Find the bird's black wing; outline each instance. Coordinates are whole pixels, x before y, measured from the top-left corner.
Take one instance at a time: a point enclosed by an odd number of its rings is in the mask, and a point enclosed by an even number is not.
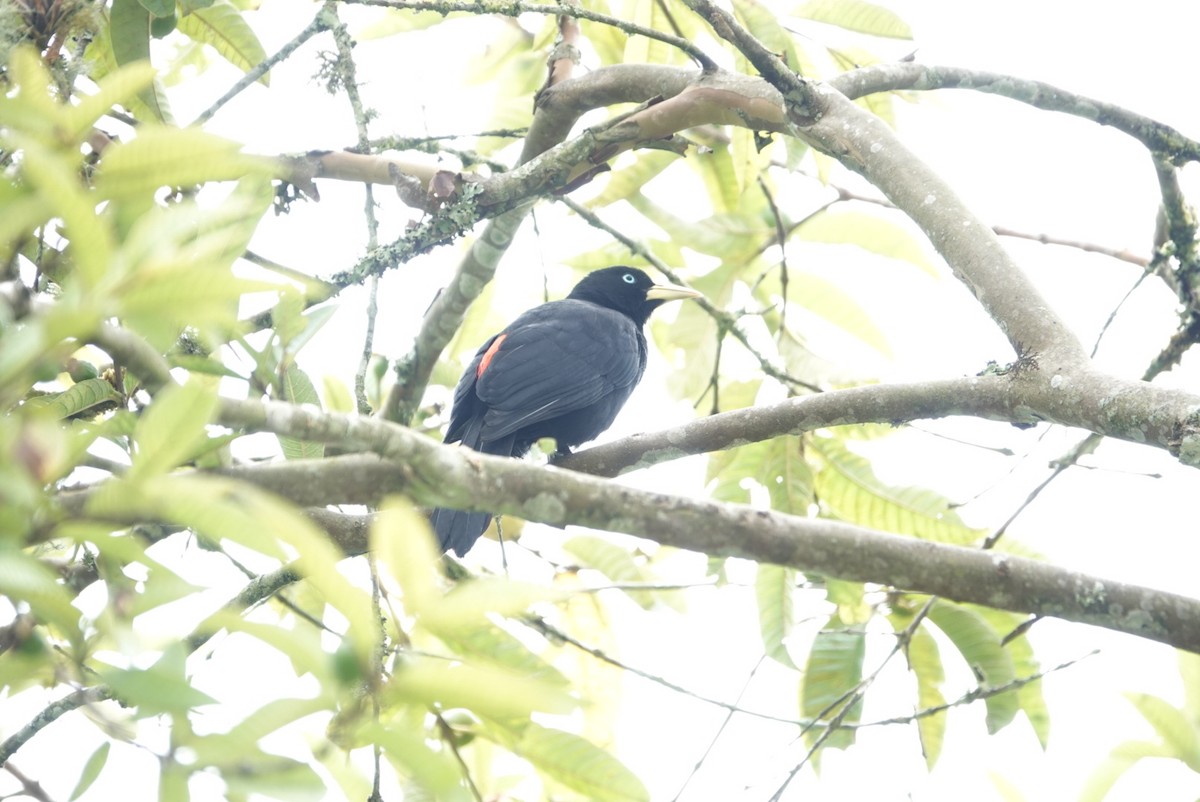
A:
[[[485,440],[501,439],[526,427],[593,404],[616,392],[628,392],[640,379],[645,364],[644,341],[636,324],[627,315],[586,302],[569,299],[544,304],[521,315],[501,335],[505,336],[477,376],[476,372],[491,344],[482,349],[468,375],[474,382],[475,393],[487,406],[482,435]]]

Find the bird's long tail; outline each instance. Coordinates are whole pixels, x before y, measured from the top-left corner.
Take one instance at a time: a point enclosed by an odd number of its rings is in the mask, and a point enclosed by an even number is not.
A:
[[[441,551],[453,550],[460,557],[465,555],[487,528],[492,517],[492,513],[440,508],[433,510],[430,519],[436,533]],[[511,456],[514,438],[510,436],[496,441],[483,442],[481,437],[482,415],[469,423],[461,441],[462,445],[483,453],[505,456]]]

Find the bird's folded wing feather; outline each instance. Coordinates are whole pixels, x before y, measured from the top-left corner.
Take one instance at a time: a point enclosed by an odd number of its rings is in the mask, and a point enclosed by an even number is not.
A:
[[[625,315],[584,302],[567,300],[539,306],[519,317],[506,331],[507,335],[475,383],[475,392],[489,407],[484,423],[485,439],[501,438],[532,424],[589,406],[615,391],[637,383],[642,368],[638,327]]]

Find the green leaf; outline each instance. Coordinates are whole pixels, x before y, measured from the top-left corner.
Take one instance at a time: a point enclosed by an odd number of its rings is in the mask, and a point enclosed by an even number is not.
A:
[[[577,535],[566,540],[562,545],[563,549],[581,562],[584,566],[596,569],[615,584],[646,582],[646,576],[628,549],[620,546],[606,539],[590,535]],[[654,595],[647,591],[625,590],[627,595],[646,610],[654,605]]]
[[[244,72],[248,72],[266,59],[266,52],[254,31],[246,22],[240,10],[227,0],[220,0],[204,8],[195,8],[189,13],[179,18],[177,24],[179,31],[195,41],[210,45],[231,64]],[[269,86],[269,72],[259,77],[259,84]]]
[[[812,75],[807,58],[801,57],[795,46],[793,35],[779,24],[776,13],[756,0],[734,0],[733,9],[736,17],[753,35],[773,52],[781,57],[789,68],[807,75]]]
[[[649,793],[641,781],[622,763],[611,754],[579,736],[559,730],[547,728],[532,722],[521,722],[519,729],[488,727],[483,733],[511,751],[529,761],[543,774],[592,800],[600,802],[649,802]]]
[[[459,707],[468,709],[483,717],[496,720],[527,719],[536,711],[567,714],[579,703],[562,689],[553,684],[498,668],[417,656],[406,661],[395,670],[381,692],[388,704],[404,703],[438,707],[444,710]]]
[[[1184,712],[1160,697],[1144,693],[1125,692],[1125,696],[1155,730],[1167,748],[1169,756],[1181,761],[1194,771],[1200,773],[1200,740],[1195,727]]]
[[[79,166],[74,159],[68,158],[26,135],[19,135],[14,132],[8,136],[16,150],[23,151],[21,162],[21,174],[41,197],[54,214],[63,219],[63,233],[71,243],[68,250],[75,273],[85,290],[97,286],[108,269],[114,246],[113,234],[103,218],[95,213],[95,199],[83,190],[76,176]]]
[[[794,234],[804,241],[852,245],[881,256],[906,262],[937,278],[939,273],[928,257],[927,250],[912,229],[876,214],[859,211],[827,211],[807,218]]]
[[[309,376],[293,362],[284,369],[281,384],[283,399],[295,405],[308,405],[320,407],[320,399]],[[278,439],[286,459],[319,459],[324,456],[325,447],[323,443],[302,440],[280,435]]]
[[[1114,748],[1110,754],[1089,777],[1079,797],[1079,802],[1102,802],[1116,782],[1135,764],[1143,758],[1162,757],[1172,757],[1169,748],[1160,743],[1133,741],[1126,741]]]
[[[812,437],[809,441],[809,451],[819,454],[825,465],[816,475],[817,494],[828,511],[839,519],[890,532],[908,535],[931,541],[961,545],[977,542],[986,535],[986,530],[968,528],[952,507],[950,501],[931,490],[917,487],[893,487],[885,484],[876,477],[867,460],[851,451],[838,439],[830,437]]]
[[[195,128],[175,128],[166,126],[146,125],[139,128],[134,138],[114,144],[105,150],[105,156],[96,170],[95,187],[101,197],[122,199],[147,197],[162,187],[184,187],[211,182],[239,180],[248,176],[270,176],[272,169],[270,162],[263,158],[242,153],[240,144]]]
[[[1048,748],[1050,733],[1050,715],[1044,696],[1041,679],[1023,685],[1016,691],[1020,707],[1025,714],[1043,749]],[[1032,645],[1025,635],[1007,641],[1004,647],[1013,662],[1014,676],[1019,678],[1032,676],[1040,672],[1041,666],[1034,654]],[[980,614],[1003,639],[1025,621],[1025,617],[1012,613],[973,605],[969,608]]]
[[[155,77],[155,69],[147,62],[136,62],[122,67],[116,71],[101,78],[98,82],[98,91],[91,95],[80,95],[77,105],[64,107],[65,135],[72,141],[82,141],[100,118],[115,106],[151,88]]]
[[[979,614],[963,606],[939,599],[930,610],[929,618],[948,638],[963,657],[983,688],[994,689],[1010,684],[1015,678],[1011,657],[1001,644],[998,634]],[[994,734],[1011,722],[1018,710],[1018,697],[1014,691],[989,696],[985,699],[988,732]]]
[[[760,469],[759,478],[768,490],[772,509],[791,515],[806,517],[814,500],[813,487],[813,476],[804,456],[804,442],[802,437],[797,435],[786,435],[767,440],[764,458]]]
[[[632,164],[622,167],[607,174],[607,180],[601,192],[586,203],[588,207],[594,209],[601,208],[626,199],[642,190],[647,183],[680,158],[677,154],[664,151],[647,151],[636,154]]]
[[[862,669],[865,652],[865,636],[861,631],[831,630],[826,629],[818,633],[807,658],[800,690],[801,716],[806,719],[832,720],[843,708],[862,679]],[[824,740],[824,747],[846,748],[855,742],[855,730],[838,730]],[[861,717],[861,699],[853,705],[843,718],[846,723],[857,723]],[[805,738],[811,745],[819,735],[819,731],[809,730]]]
[[[275,649],[288,658],[297,677],[309,673],[325,688],[332,689],[335,682],[332,659],[321,644],[321,632],[315,628],[307,625],[287,626],[277,623],[264,623],[248,621],[241,615],[222,609],[203,621],[196,629],[197,634],[211,635],[224,629],[232,633],[241,633],[258,640]]]
[[[72,604],[71,596],[52,571],[41,561],[9,546],[0,546],[0,595],[13,600],[25,602],[36,618],[53,624],[73,641],[78,642],[82,636],[79,629],[79,611]]]
[[[521,675],[564,689],[570,688],[570,681],[556,668],[534,652],[520,639],[490,621],[485,621],[475,626],[454,633],[438,632],[438,638],[457,653],[472,659],[481,660],[501,668],[512,670]]]
[[[185,673],[186,654],[184,644],[176,643],[168,647],[159,659],[149,669],[126,669],[98,667],[97,671],[121,702],[137,707],[138,717],[146,717],[164,713],[186,715],[195,707],[217,703],[213,698],[195,689]]]
[[[761,562],[757,567],[755,587],[761,636],[765,654],[788,668],[797,669],[786,647],[785,641],[790,635],[794,626],[795,604],[794,600],[797,572],[793,569]]]
[[[452,753],[445,749],[437,751],[431,750],[423,737],[407,728],[395,727],[384,727],[374,724],[366,728],[363,735],[371,743],[378,744],[389,761],[393,763],[399,773],[410,778],[433,799],[443,802],[472,802],[475,798],[461,782],[461,770]],[[410,797],[406,792],[405,799]]]
[[[226,792],[232,799],[258,794],[274,799],[290,802],[319,802],[329,797],[324,782],[312,767],[303,762],[266,753],[261,760],[253,761],[243,758],[230,766],[222,767],[221,776],[226,785]]]
[[[478,578],[470,582],[460,583],[433,604],[421,610],[418,622],[436,635],[446,633],[452,636],[486,625],[489,616],[514,616],[525,612],[534,603],[563,598],[563,592],[546,586],[509,579],[495,578]]]
[[[158,17],[166,17],[173,16],[175,11],[175,0],[137,0],[151,15]]]
[[[107,27],[111,52],[116,65],[123,66],[137,62],[150,60],[151,14],[138,0],[113,0],[110,12],[110,23]],[[138,98],[155,120],[172,124],[173,120],[163,89],[156,79],[151,85],[138,93]]]
[[[694,163],[707,189],[714,212],[719,214],[735,212],[738,208],[740,197],[737,174],[730,149],[722,144],[716,144],[706,153],[699,154]]]
[[[916,680],[918,712],[941,707],[946,701],[941,689],[944,681],[944,672],[938,644],[923,622],[912,634],[906,652],[908,665]],[[922,716],[916,720],[922,751],[926,761],[927,770],[931,771],[940,756],[944,742],[947,721],[944,711],[935,714]],[[905,630],[911,623],[913,617],[894,615],[890,617],[897,632]]]
[[[885,334],[875,323],[873,317],[859,302],[858,298],[838,284],[805,269],[791,269],[789,273],[787,299],[789,304],[797,304],[888,358],[893,354]],[[782,282],[778,271],[773,271],[755,288],[755,294],[767,308],[777,306],[782,299]],[[773,311],[767,314],[773,328],[778,329],[778,313]]]
[[[31,410],[44,410],[55,419],[59,420],[70,417],[102,404],[120,402],[121,396],[106,379],[94,378],[76,383],[63,392],[32,399],[24,404],[23,408]]]
[[[853,31],[879,37],[911,40],[913,36],[911,29],[898,15],[883,7],[861,0],[810,0],[794,10],[793,15],[829,24]]]
[[[69,798],[73,801],[83,795],[96,780],[106,764],[111,746],[111,741],[104,741],[92,754],[85,763],[79,779]]]
[[[192,380],[185,384],[167,386],[159,393],[139,421],[135,434],[137,450],[133,456],[131,469],[125,478],[132,482],[163,474],[185,463],[201,449],[207,437],[206,427],[215,414],[217,403],[216,388],[207,382]]]
[[[399,588],[406,613],[417,616],[434,607],[442,598],[435,584],[435,566],[438,558],[433,531],[426,517],[418,513],[406,499],[389,498],[376,516],[369,534],[370,551],[376,557],[378,571],[394,578]]]

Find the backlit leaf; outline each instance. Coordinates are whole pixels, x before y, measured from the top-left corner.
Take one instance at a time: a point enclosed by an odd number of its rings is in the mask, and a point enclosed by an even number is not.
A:
[[[246,22],[240,10],[227,0],[219,0],[204,8],[197,8],[177,20],[178,30],[196,41],[211,45],[230,63],[246,72],[255,67],[266,58],[265,50],[253,30]],[[269,73],[265,73],[258,80],[264,86],[269,85]]]
[[[817,634],[805,664],[800,691],[801,703],[801,716],[806,719],[832,720],[844,708],[862,679],[862,670],[865,651],[865,636],[861,631],[824,629]],[[846,748],[855,741],[855,730],[847,729],[834,732],[823,742],[826,747]],[[857,723],[861,716],[861,700],[853,704],[843,718],[846,723]],[[806,741],[812,744],[820,732],[811,730],[806,735]]]
[[[788,668],[797,669],[784,643],[794,628],[795,594],[797,572],[793,569],[760,562],[757,568],[755,587],[760,629],[765,654]]]
[[[1015,677],[1011,657],[1001,644],[998,634],[979,614],[961,605],[939,599],[932,607],[928,619],[949,638],[984,688],[994,689],[1010,684]],[[988,732],[993,734],[1011,722],[1019,708],[1016,692],[1006,692],[989,696],[985,699]]]
[[[541,773],[597,802],[639,802],[650,799],[647,789],[632,772],[611,754],[577,735],[541,726],[532,722],[522,722],[518,730],[510,730],[497,727],[488,728],[485,733],[516,754],[530,761]]]
[[[987,532],[967,527],[947,499],[930,490],[917,487],[892,487],[879,480],[865,458],[851,451],[836,438],[814,437],[809,440],[809,449],[820,456],[826,465],[815,475],[817,494],[828,511],[839,519],[882,530],[939,542],[963,545],[978,542]]]
[[[881,6],[862,0],[809,0],[794,11],[794,15],[837,26],[849,30],[874,36],[909,40],[913,38],[911,28],[895,13]]]

